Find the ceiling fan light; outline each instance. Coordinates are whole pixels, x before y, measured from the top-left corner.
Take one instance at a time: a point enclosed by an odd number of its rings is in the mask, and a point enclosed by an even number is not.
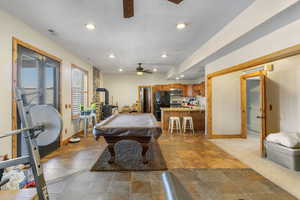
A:
[[[139,76],[141,76],[145,74],[141,71],[138,71],[137,74]]]
[[[153,72],[157,72],[158,71],[156,67],[155,69],[154,67]]]
[[[119,72],[123,72],[123,68],[122,70],[120,67]]]

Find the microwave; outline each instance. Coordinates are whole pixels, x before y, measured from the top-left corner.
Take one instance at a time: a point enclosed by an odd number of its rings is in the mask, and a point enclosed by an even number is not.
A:
[[[183,90],[181,89],[175,88],[171,88],[170,91],[170,96],[183,96]]]

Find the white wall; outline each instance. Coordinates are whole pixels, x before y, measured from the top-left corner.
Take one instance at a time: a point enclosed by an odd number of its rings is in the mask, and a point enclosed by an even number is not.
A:
[[[131,105],[137,101],[138,99],[138,86],[145,85],[167,84],[170,83],[200,83],[196,81],[187,81],[180,80],[182,81],[167,80],[165,74],[157,73],[154,74],[142,76],[138,76],[135,74],[104,74],[103,79],[103,84],[105,88],[109,90],[110,96],[110,103],[112,103],[111,100],[113,97],[113,101],[114,105],[117,102],[120,108],[123,106],[127,105]]]
[[[71,63],[84,68],[89,71],[89,76],[92,77],[92,67],[88,64],[81,60],[50,40],[34,30],[26,24],[5,12],[0,9],[0,22],[1,26],[0,31],[0,99],[0,133],[2,132],[11,130],[12,121],[11,117],[12,113],[11,109],[12,91],[12,37],[15,37],[36,47],[60,58],[63,60],[61,68],[62,76],[61,84],[62,84],[61,98],[62,104],[62,112],[64,123],[64,128],[69,130],[67,134],[63,133],[63,138],[65,139],[73,134],[71,119],[71,109],[65,109],[64,104],[71,104]],[[11,154],[11,138],[0,139],[0,155],[8,153]],[[92,79],[90,79],[90,87],[92,87]],[[92,99],[92,95],[90,92],[90,99]]]
[[[241,72],[237,72],[228,74],[214,78],[212,80],[212,122],[213,120],[212,127],[212,134],[218,134],[226,135],[241,134],[241,114],[240,109],[241,105],[240,94],[240,78]]]
[[[267,99],[268,105],[272,105],[273,108],[271,112],[268,108],[268,113],[270,132],[280,131],[293,132],[300,132],[300,55],[299,55],[277,61],[273,62],[274,66],[274,71],[268,74],[267,89]]]

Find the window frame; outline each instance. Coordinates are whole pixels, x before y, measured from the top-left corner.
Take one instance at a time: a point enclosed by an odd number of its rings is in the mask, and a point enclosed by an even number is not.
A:
[[[31,50],[37,53],[52,59],[58,62],[59,64],[58,75],[60,82],[59,81],[58,92],[59,90],[58,97],[59,101],[58,106],[58,111],[63,117],[62,108],[62,81],[61,83],[62,77],[62,66],[63,60],[58,57],[46,52],[46,51],[40,49],[26,42],[22,41],[17,38],[13,36],[12,39],[12,85],[11,83],[12,91],[12,100],[11,98],[12,106],[12,113],[11,117],[12,125],[12,130],[16,130],[17,128],[17,104],[15,99],[16,95],[15,93],[15,89],[17,86],[17,81],[18,79],[17,70],[18,50],[18,46],[21,46]],[[12,156],[13,158],[17,157],[17,151],[18,145],[17,136],[13,136],[12,139]],[[60,140],[62,143],[62,139],[63,135],[61,132],[60,136]]]
[[[83,92],[87,94],[87,100],[86,104],[88,107],[89,101],[89,71],[85,69],[74,64],[71,64],[71,116],[72,120],[75,120],[79,118],[80,116],[80,114],[73,114],[73,69],[76,69],[81,71],[86,75],[87,81],[86,80],[87,84],[86,86],[87,90]]]

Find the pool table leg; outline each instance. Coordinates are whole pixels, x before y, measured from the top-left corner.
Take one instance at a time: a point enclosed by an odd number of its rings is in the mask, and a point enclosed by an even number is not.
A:
[[[115,152],[114,147],[115,143],[108,143],[108,149],[110,153],[111,158],[110,159],[108,162],[110,163],[108,164],[113,164],[115,161]]]
[[[141,143],[142,147],[142,151],[143,163],[146,164],[148,163],[148,161],[146,157],[147,152],[149,148],[149,144],[148,146],[149,143]]]

